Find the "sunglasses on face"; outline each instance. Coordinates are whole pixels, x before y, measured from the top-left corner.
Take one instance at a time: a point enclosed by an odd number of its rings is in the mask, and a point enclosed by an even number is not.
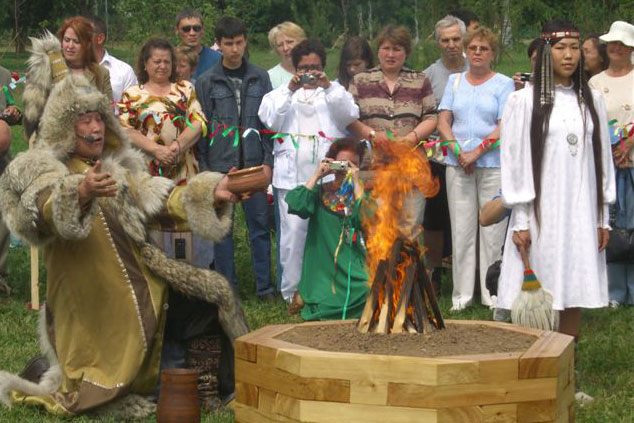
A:
[[[471,52],[478,53],[476,52],[486,53],[490,51],[490,48],[486,46],[476,46],[472,45],[468,47],[468,50]]]
[[[301,65],[297,66],[297,71],[305,71],[303,72],[312,71],[320,71],[322,70],[322,66],[318,65]]]
[[[187,25],[180,28],[184,33],[188,33],[192,30],[197,33],[201,31],[202,30],[202,26],[200,25]]]

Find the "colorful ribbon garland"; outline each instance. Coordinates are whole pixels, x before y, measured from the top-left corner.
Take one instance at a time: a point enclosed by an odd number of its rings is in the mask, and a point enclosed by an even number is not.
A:
[[[628,146],[625,144],[628,139],[634,137],[634,121],[624,124],[620,125],[617,119],[613,119],[608,122],[611,131],[610,134],[611,139],[615,139],[614,144],[619,143],[619,148],[624,152],[628,151]]]
[[[11,82],[7,85],[2,85],[2,90],[5,97],[7,106],[12,106],[16,104],[16,102],[12,94],[11,95],[11,90],[15,90],[18,84],[26,83],[26,77],[24,76],[20,77],[17,72],[11,72]]]

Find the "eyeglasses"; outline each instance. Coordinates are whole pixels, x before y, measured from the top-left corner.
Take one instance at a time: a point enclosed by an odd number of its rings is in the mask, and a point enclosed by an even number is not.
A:
[[[298,71],[305,71],[303,72],[312,71],[322,71],[323,67],[320,65],[300,65],[295,69]]]
[[[202,30],[202,26],[200,25],[187,25],[180,28],[184,33],[188,33],[192,30],[197,33],[201,31]]]
[[[491,50],[490,47],[484,46],[471,45],[467,48],[470,52],[477,53],[486,53],[490,51]]]

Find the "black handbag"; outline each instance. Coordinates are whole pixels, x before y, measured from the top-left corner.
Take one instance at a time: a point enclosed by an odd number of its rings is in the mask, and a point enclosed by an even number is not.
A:
[[[609,263],[614,263],[625,262],[634,263],[634,230],[616,228],[611,231],[606,250],[606,261]]]
[[[610,233],[608,244],[606,248],[606,261],[609,263],[620,263],[625,262],[630,263],[634,263],[634,229],[615,228],[615,219],[616,211],[613,206],[611,208],[610,225],[614,228]],[[631,174],[628,171],[630,183],[634,186],[634,181]]]

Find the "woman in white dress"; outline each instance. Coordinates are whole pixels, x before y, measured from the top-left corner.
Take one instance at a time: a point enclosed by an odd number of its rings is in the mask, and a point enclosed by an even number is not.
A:
[[[591,92],[582,73],[583,67],[578,30],[569,22],[552,21],[544,25],[535,72],[534,84],[509,96],[501,122],[502,151],[501,156],[502,192],[505,204],[513,209],[506,244],[514,243],[517,248],[505,248],[499,287],[498,307],[510,309],[520,290],[523,278],[523,267],[518,248],[526,248],[529,252],[531,266],[544,287],[553,293],[553,308],[561,311],[559,332],[578,337],[582,308],[596,308],[608,306],[608,293],[605,250],[609,235],[609,222],[608,204],[615,201],[615,186],[605,106],[599,93]]]

